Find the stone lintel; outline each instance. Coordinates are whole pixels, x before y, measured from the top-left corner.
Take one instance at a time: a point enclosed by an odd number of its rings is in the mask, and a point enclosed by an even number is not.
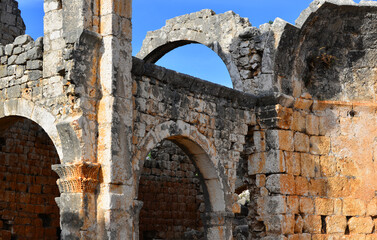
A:
[[[57,181],[60,193],[93,193],[95,190],[99,182],[98,177],[98,173],[100,168],[100,164],[96,163],[80,162],[81,163],[65,164],[61,164],[53,165],[52,168],[60,177]]]

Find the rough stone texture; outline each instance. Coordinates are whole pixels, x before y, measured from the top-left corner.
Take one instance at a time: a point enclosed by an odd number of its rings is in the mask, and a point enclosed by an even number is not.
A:
[[[61,239],[137,239],[144,232],[146,211],[143,206],[153,205],[143,182],[149,169],[145,160],[150,152],[164,140],[169,140],[180,147],[190,159],[202,181],[202,195],[199,209],[202,225],[197,230],[178,227],[168,233],[170,238],[203,239],[361,239],[376,239],[376,230],[377,142],[375,90],[376,68],[376,2],[362,1],[358,5],[349,0],[314,1],[300,16],[295,27],[279,19],[258,29],[250,26],[249,21],[231,12],[217,15],[207,10],[169,20],[164,28],[148,34],[142,53],[145,61],[132,57],[131,0],[45,0],[45,37],[33,41],[28,35],[21,35],[0,46],[0,118],[21,117],[32,120],[43,129],[51,140],[61,163],[51,166],[59,175],[60,197],[55,199],[60,211]],[[234,84],[234,90],[156,66],[152,63],[173,48],[193,42],[204,44],[219,54],[228,67]],[[237,195],[246,189],[250,191],[250,202],[240,207]],[[9,224],[0,220],[1,238],[9,238]],[[0,167],[0,172],[11,172],[7,160]],[[180,199],[182,206],[193,200],[193,194]],[[152,178],[162,180],[165,176],[157,177],[158,168],[151,168]],[[9,139],[18,139],[15,132]],[[193,217],[185,220],[193,224]],[[18,208],[17,214],[26,214]],[[175,175],[183,175],[178,169]]]
[[[170,141],[164,141],[153,149],[144,164],[139,185],[139,195],[138,199],[144,203],[140,213],[140,239],[152,238],[173,239],[182,239],[186,232],[195,230],[203,233],[203,227],[200,215],[205,209],[203,192],[201,188],[201,181],[195,167],[189,158],[180,148]]]
[[[59,223],[59,210],[55,202],[55,197],[59,196],[59,191],[56,184],[58,176],[51,169],[51,165],[59,163],[59,158],[51,141],[45,132],[36,124],[29,120],[21,118],[13,118],[0,120],[0,238],[4,240],[19,239],[59,239],[60,230]]]
[[[0,44],[4,45],[13,42],[16,37],[25,33],[25,25],[21,17],[21,13],[18,7],[18,2],[15,0],[2,0],[0,3]]]

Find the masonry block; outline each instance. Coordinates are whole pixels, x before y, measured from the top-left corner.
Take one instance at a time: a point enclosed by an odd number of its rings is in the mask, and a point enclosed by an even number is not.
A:
[[[347,225],[347,221],[346,216],[327,216],[326,219],[326,225],[327,233],[343,233],[344,235]]]
[[[318,215],[332,215],[334,211],[334,201],[333,199],[323,198],[316,197],[314,200],[315,208],[315,214]]]
[[[284,154],[285,155],[286,169],[287,173],[294,175],[300,175],[301,173],[301,155],[300,153],[294,152],[285,151]]]
[[[364,234],[368,234],[372,233],[372,230],[374,226],[373,221],[371,217],[353,217],[349,219],[348,223],[349,229],[351,234],[360,234],[360,233]]]
[[[321,233],[322,225],[321,216],[315,215],[307,215],[302,219],[304,220],[303,231],[309,233],[316,234]]]
[[[300,208],[300,213],[307,214],[313,214],[314,212],[314,202],[312,198],[306,197],[300,197],[300,205],[299,210]]]
[[[310,153],[320,155],[324,155],[329,153],[330,149],[330,138],[323,136],[311,136],[310,139]]]
[[[306,132],[310,135],[319,135],[319,119],[318,117],[311,114],[310,114],[306,116]]]
[[[307,177],[315,177],[316,173],[316,156],[306,153],[302,153],[301,156],[301,175]]]
[[[267,177],[266,186],[266,187],[269,191],[273,193],[290,194],[294,194],[295,192],[295,186],[294,177],[293,175],[285,174],[274,174]]]
[[[296,132],[294,136],[294,150],[298,152],[302,152],[306,153],[309,152],[310,148],[309,140],[309,136],[303,133],[297,132]]]
[[[299,197],[297,196],[287,196],[287,212],[293,214],[298,214],[299,212]]]
[[[296,194],[301,195],[299,196],[304,196],[308,195],[309,191],[309,182],[306,177],[298,176],[296,176],[295,178],[296,188],[295,186],[296,192]]]
[[[364,200],[358,199],[349,198],[345,198],[344,200],[343,198],[343,215],[350,216],[363,216],[366,212],[366,205]]]
[[[325,179],[311,179],[309,183],[309,194],[312,196],[326,196],[327,192],[327,186],[326,188],[327,182]]]
[[[293,137],[293,133],[292,131],[284,130],[267,130],[266,132],[266,136],[267,144],[269,148],[282,150],[288,151],[292,151],[294,150]]]
[[[306,128],[306,117],[307,113],[298,111],[294,111],[293,114],[292,126],[292,130],[300,132],[305,132]]]

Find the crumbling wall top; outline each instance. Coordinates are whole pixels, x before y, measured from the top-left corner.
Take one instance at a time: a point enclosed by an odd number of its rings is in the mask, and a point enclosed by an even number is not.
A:
[[[26,28],[22,18],[20,10],[18,8],[18,2],[15,0],[2,0],[0,3],[0,44],[4,45],[13,42],[16,37],[25,33]]]

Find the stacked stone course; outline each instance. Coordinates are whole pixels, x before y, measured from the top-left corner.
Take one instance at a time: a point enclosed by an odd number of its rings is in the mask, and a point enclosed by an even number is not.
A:
[[[16,37],[25,33],[25,25],[21,17],[21,13],[18,7],[18,2],[15,0],[2,0],[0,3],[0,44],[7,44],[12,42]]]
[[[53,144],[44,131],[37,125],[29,120],[23,119],[11,119],[12,123],[6,128],[1,127],[0,138],[0,239],[4,240],[19,239],[59,239],[60,230],[59,219],[59,210],[55,202],[55,197],[59,196],[59,191],[56,184],[57,176],[51,169],[51,165],[60,162]],[[0,124],[4,126],[4,121]]]
[[[366,122],[375,118],[373,113],[376,106],[355,105],[339,102],[324,102],[313,100],[308,93],[284,106],[266,107],[260,109],[261,129],[256,129],[254,141],[256,152],[249,157],[249,175],[256,180],[259,190],[254,191],[257,195],[257,214],[264,219],[267,235],[285,237],[289,239],[322,239],[346,237],[361,239],[372,239],[376,237],[375,227],[376,199],[374,190],[376,185],[368,169],[375,168],[372,154],[361,150],[366,146],[374,146],[374,137],[363,137],[363,143],[358,142],[360,135],[367,132],[373,133],[377,130]],[[358,131],[350,128],[350,122]],[[343,145],[345,138],[348,144]]]
[[[34,237],[25,231],[33,222],[46,228],[37,232],[51,238],[57,227],[51,200],[38,200],[38,204],[33,204],[33,220],[16,221],[17,217],[30,214],[16,201],[1,200],[18,195],[17,186],[27,192],[18,198],[22,202],[29,193],[44,191],[52,186],[52,174],[47,173],[47,165],[58,163],[52,167],[59,175],[60,197],[55,198],[60,210],[61,239],[137,239],[139,235],[139,214],[141,209],[141,233],[158,224],[145,217],[146,212],[138,195],[156,216],[167,204],[149,201],[152,184],[159,185],[173,172],[179,177],[187,174],[192,178],[193,171],[162,171],[144,160],[148,153],[166,139],[180,146],[196,167],[203,181],[200,201],[192,195],[198,192],[198,185],[179,185],[177,201],[171,206],[190,208],[190,218],[186,219],[187,225],[168,229],[164,236],[170,238],[184,237],[192,240],[195,231],[185,228],[198,220],[198,203],[202,222],[203,238],[208,239],[271,239],[375,239],[377,234],[376,165],[377,140],[375,91],[376,69],[376,2],[362,0],[358,5],[351,0],[316,0],[301,14],[295,26],[278,19],[257,29],[251,26],[248,20],[230,12],[217,15],[210,9],[168,20],[165,27],[149,34],[141,55],[146,62],[132,57],[131,44],[131,0],[45,0],[45,37],[33,41],[28,35],[9,37],[1,35],[0,58],[0,129],[5,128],[6,120],[29,118],[44,129],[51,141],[40,146],[37,139],[26,142],[38,149],[26,157],[21,154],[23,143],[14,147],[15,154],[11,154],[5,146],[0,151],[0,172],[7,182],[0,186],[0,204],[1,209],[0,238]],[[236,90],[230,89],[153,65],[158,58],[172,49],[190,43],[201,43],[215,51],[227,66]],[[0,3],[2,28],[8,26],[0,34],[18,31],[7,20],[19,18],[16,1],[5,0]],[[50,174],[47,182],[30,186],[21,181],[29,177],[12,165],[27,161],[25,172]],[[251,194],[246,228],[243,216],[248,213],[237,202],[237,193],[248,188]],[[5,144],[18,143],[19,129],[4,134]],[[23,131],[34,128],[25,120],[15,123]],[[53,161],[36,169],[34,158],[46,161]],[[157,218],[157,222],[174,222],[167,213],[166,219]],[[59,157],[49,154],[54,146]],[[43,201],[48,203],[47,210],[39,206]],[[184,195],[192,202],[184,204]],[[16,182],[11,173],[17,170]],[[181,168],[193,168],[183,164]]]
[[[0,78],[1,80],[0,85],[1,99],[11,99],[23,97],[27,99],[40,99],[43,97],[47,97],[46,91],[43,96],[43,90],[41,84],[41,80],[43,76],[42,70],[43,60],[43,37],[33,41],[31,37],[27,35],[17,36],[14,42],[3,46],[0,45]]]

